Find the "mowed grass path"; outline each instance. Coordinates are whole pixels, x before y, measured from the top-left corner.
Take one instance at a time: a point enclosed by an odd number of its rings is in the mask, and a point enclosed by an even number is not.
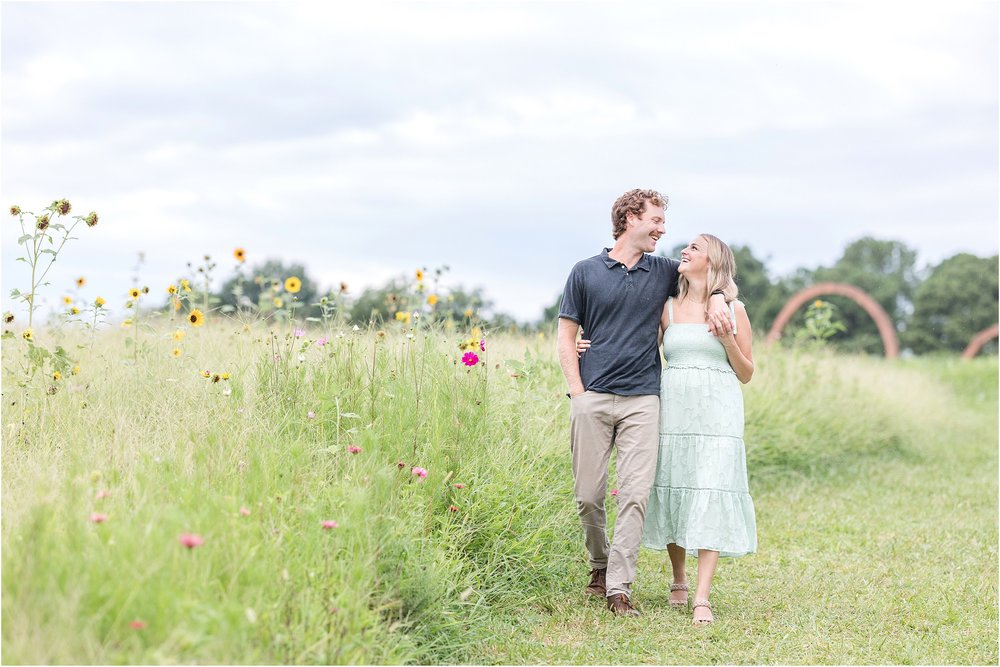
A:
[[[584,559],[566,589],[495,628],[497,639],[475,659],[488,663],[643,664],[997,664],[997,437],[996,360],[977,360],[978,369],[955,362],[916,362],[886,367],[877,385],[859,389],[873,394],[876,409],[891,409],[907,437],[897,452],[842,461],[830,469],[758,479],[752,489],[758,514],[759,554],[720,563],[713,594],[717,622],[709,628],[692,627],[690,613],[667,608],[671,577],[667,555],[643,549],[634,599],[645,615],[640,619],[613,619],[600,603],[582,594],[587,569]],[[688,577],[694,581],[696,559],[688,559]],[[858,360],[837,372],[858,373]]]

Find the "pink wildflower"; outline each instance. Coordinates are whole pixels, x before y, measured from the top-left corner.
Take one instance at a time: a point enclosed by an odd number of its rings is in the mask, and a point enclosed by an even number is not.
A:
[[[108,518],[107,514],[99,513],[94,513],[90,514],[89,520],[94,523],[99,524],[105,522]]]
[[[350,454],[357,454],[361,452],[363,448],[353,445],[349,445],[347,448]]]
[[[241,507],[239,511],[240,515],[245,516],[249,516],[251,513],[249,509],[245,507]]]
[[[100,500],[110,496],[111,492],[108,490],[104,489],[97,492],[95,496],[95,500]]]
[[[308,411],[307,414],[307,418],[310,419],[315,419],[315,412],[313,411]]]
[[[296,338],[300,338],[304,336],[305,335],[305,331],[301,328],[298,328],[294,329],[293,334]]]
[[[316,344],[319,346],[324,346],[327,344],[328,340],[327,336],[323,336],[316,340]]]
[[[610,493],[611,496],[617,496],[619,493],[619,489],[615,488]]]
[[[413,467],[411,471],[413,475],[415,475],[422,479],[427,477],[428,472],[425,468],[419,467]]]
[[[322,528],[327,530],[332,529],[340,527],[337,522],[332,520],[326,520],[321,523]]]
[[[466,352],[462,358],[462,363],[468,366],[475,366],[479,361],[479,357],[473,352]]]
[[[181,544],[188,549],[192,549],[201,545],[204,543],[203,538],[199,535],[191,533],[182,533],[178,538]]]
[[[452,486],[457,489],[463,489],[467,486],[463,483],[457,483]]]
[[[129,622],[129,626],[134,629],[143,629],[148,625],[144,621],[138,620],[133,620]]]
[[[485,337],[480,340],[480,349],[483,353],[486,349]]]

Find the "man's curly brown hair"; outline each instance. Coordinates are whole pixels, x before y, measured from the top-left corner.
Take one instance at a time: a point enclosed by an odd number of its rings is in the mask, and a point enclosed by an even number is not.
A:
[[[670,202],[667,197],[654,190],[648,189],[633,189],[620,196],[613,205],[611,212],[613,232],[613,238],[617,240],[625,231],[627,227],[627,214],[630,212],[637,216],[641,216],[645,210],[646,201],[666,209]]]

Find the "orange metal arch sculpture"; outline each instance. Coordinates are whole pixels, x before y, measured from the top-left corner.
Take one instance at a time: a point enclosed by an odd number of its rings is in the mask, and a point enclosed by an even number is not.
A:
[[[970,342],[962,353],[962,358],[969,359],[975,357],[984,345],[989,341],[1000,336],[1000,325],[994,325],[982,331],[972,338]]]
[[[782,331],[795,312],[803,305],[811,300],[821,296],[832,295],[844,296],[852,300],[864,309],[875,322],[881,337],[887,358],[896,358],[899,354],[899,345],[897,333],[889,316],[879,303],[862,290],[852,285],[840,283],[820,283],[800,291],[789,300],[778,314],[766,338],[766,342],[772,343],[780,339]]]

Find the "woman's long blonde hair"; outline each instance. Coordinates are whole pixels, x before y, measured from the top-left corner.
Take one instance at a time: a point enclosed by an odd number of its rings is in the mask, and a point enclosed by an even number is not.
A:
[[[722,290],[727,303],[734,301],[738,294],[738,287],[735,282],[736,268],[735,258],[730,248],[723,241],[712,235],[703,233],[698,235],[705,239],[707,247],[708,265],[704,310],[708,313],[708,303],[711,293],[718,290]],[[681,274],[678,281],[678,297],[683,300],[687,295],[690,286],[685,276]]]

